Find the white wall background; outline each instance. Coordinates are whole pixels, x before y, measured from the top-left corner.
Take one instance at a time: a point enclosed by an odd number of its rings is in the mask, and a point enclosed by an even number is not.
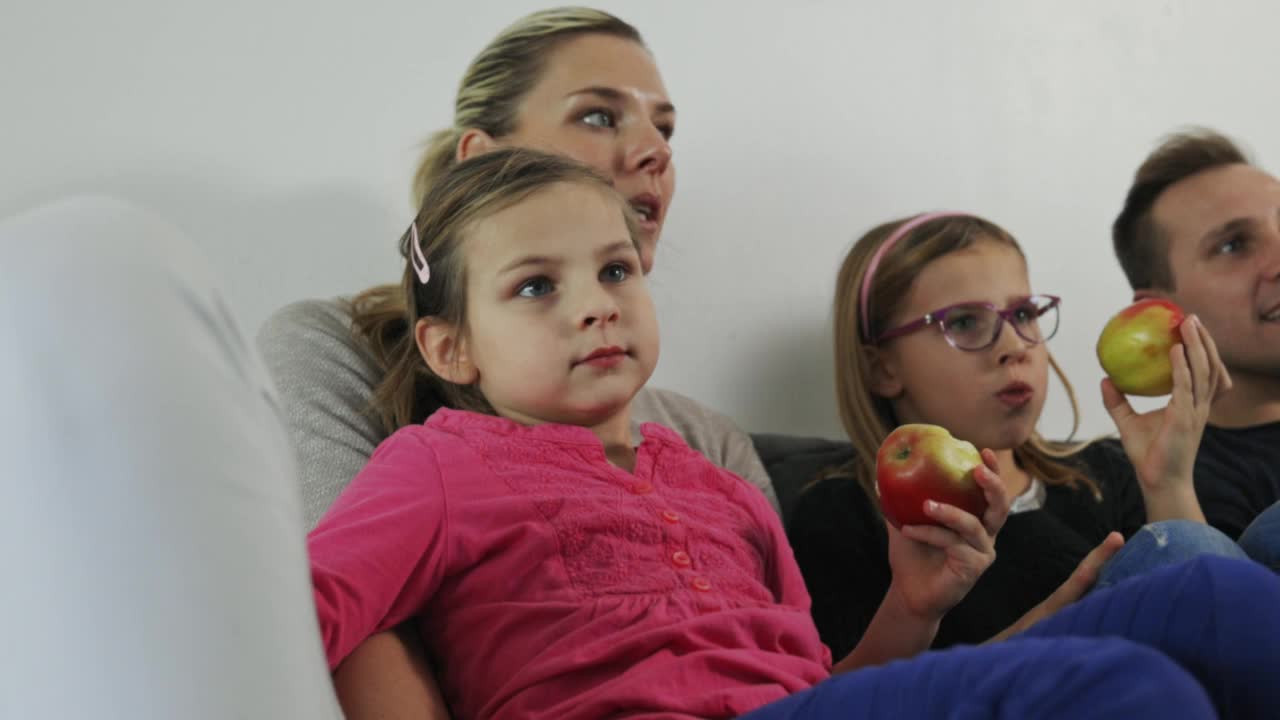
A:
[[[1063,327],[1052,345],[1082,395],[1087,434],[1111,428],[1098,396],[1093,342],[1105,319],[1130,297],[1110,252],[1108,230],[1135,167],[1160,135],[1185,124],[1209,124],[1241,139],[1264,165],[1280,157],[1277,37],[1280,3],[1165,0],[1038,2],[817,1],[781,2],[639,0],[597,3],[637,25],[647,36],[680,113],[675,143],[680,187],[652,276],[664,331],[664,355],[654,383],[693,395],[754,430],[838,436],[829,357],[829,299],[836,266],[854,237],[886,218],[939,207],[971,209],[1002,224],[1020,238],[1030,255],[1034,287],[1066,296]],[[271,0],[186,2],[182,0],[6,0],[0,10],[0,217],[71,191],[102,190],[149,205],[189,231],[222,274],[233,310],[252,331],[278,306],[295,299],[348,293],[399,276],[396,240],[411,215],[407,188],[422,138],[450,121],[452,95],[466,63],[502,26],[547,3]],[[1069,428],[1066,399],[1055,387],[1041,429],[1059,437]],[[85,298],[85,322],[109,322]]]

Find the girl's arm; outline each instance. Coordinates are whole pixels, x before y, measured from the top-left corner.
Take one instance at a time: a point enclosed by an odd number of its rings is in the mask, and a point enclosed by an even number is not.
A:
[[[314,596],[323,641],[331,670],[369,636],[395,626],[421,611],[439,585],[447,552],[447,525],[444,496],[434,452],[422,437],[423,429],[415,426],[396,433],[381,446],[308,537]]]
[[[1103,400],[1119,431],[1126,453],[1133,464],[1142,489],[1148,521],[1187,519],[1201,522],[1205,521],[1193,484],[1193,471],[1200,440],[1213,402],[1231,387],[1230,378],[1207,331],[1195,316],[1191,316],[1179,327],[1183,342],[1170,350],[1174,385],[1169,403],[1162,409],[1138,414],[1108,378],[1102,381]]]
[[[333,672],[333,683],[346,720],[448,720],[450,715],[415,627],[405,624],[395,630],[379,633],[360,644]]]
[[[999,464],[993,452],[986,450],[981,454],[986,465],[975,472],[975,478],[984,491],[989,508],[981,519],[953,506],[928,502],[924,511],[941,525],[935,526],[904,526],[900,531],[886,523],[889,540],[889,561],[893,575],[889,589],[857,646],[832,668],[834,673],[880,664],[896,659],[914,656],[931,645],[943,616],[966,595],[995,558],[994,539],[1008,515],[1009,500],[1003,483],[994,470]]]

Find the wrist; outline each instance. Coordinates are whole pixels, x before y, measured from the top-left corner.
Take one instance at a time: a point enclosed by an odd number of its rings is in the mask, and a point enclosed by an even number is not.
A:
[[[1204,522],[1205,518],[1193,486],[1189,483],[1144,492],[1144,500],[1147,512],[1147,521],[1152,522],[1175,519],[1183,519]]]
[[[929,620],[929,613],[912,612],[898,586],[892,580],[889,590],[855,648],[831,669],[834,674],[882,664],[896,659],[913,657],[929,648],[937,634],[939,620]]]
[[[931,608],[913,608],[907,600],[895,578],[891,583],[881,610],[897,624],[914,626],[934,634],[947,610],[938,610]]]

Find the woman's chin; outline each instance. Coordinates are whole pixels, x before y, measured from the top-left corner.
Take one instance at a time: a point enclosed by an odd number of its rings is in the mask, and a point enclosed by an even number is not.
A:
[[[656,252],[656,247],[660,233],[662,227],[659,226],[651,231],[641,230],[639,238],[639,252],[642,272],[646,275],[651,271],[653,266]]]

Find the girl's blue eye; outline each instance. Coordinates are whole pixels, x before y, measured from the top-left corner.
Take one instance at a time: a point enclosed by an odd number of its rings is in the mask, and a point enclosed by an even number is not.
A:
[[[586,124],[594,127],[607,128],[613,128],[616,124],[614,114],[608,110],[600,109],[596,109],[588,112],[581,116],[581,121]]]
[[[627,279],[631,275],[629,267],[623,263],[611,263],[604,268],[600,274],[600,279],[605,282],[620,283]]]
[[[1040,316],[1041,311],[1035,304],[1028,302],[1016,308],[1013,315],[1015,322],[1022,324],[1027,324],[1033,322]]]
[[[977,324],[977,319],[972,313],[952,312],[947,315],[945,323],[946,329],[963,332],[972,330]]]
[[[529,280],[521,284],[517,290],[517,295],[521,297],[533,298],[540,297],[548,294],[554,290],[554,285],[547,277],[537,277]]]

